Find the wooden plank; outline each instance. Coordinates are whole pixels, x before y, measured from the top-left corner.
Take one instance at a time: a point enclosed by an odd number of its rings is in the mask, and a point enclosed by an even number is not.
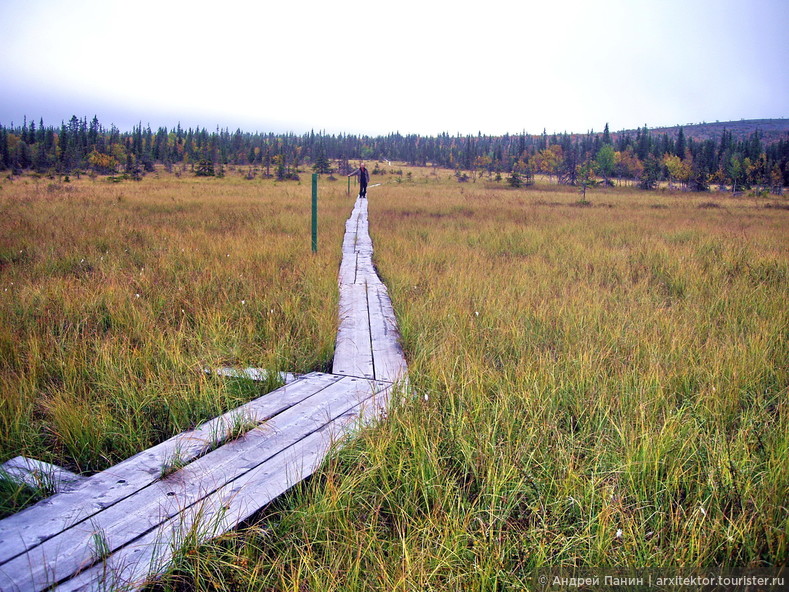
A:
[[[366,222],[364,224],[360,224],[357,234],[355,249],[357,253],[363,253],[368,255],[372,255],[373,249],[372,241],[368,233],[368,230]]]
[[[343,252],[347,252],[348,249],[352,251],[355,246],[357,233],[358,217],[356,217],[352,214],[346,222],[345,232],[343,239]]]
[[[376,286],[368,286],[368,304],[375,377],[379,380],[394,382],[406,379],[407,373],[407,364],[400,343],[400,337],[394,312],[386,287],[381,284]]]
[[[362,284],[341,285],[340,302],[340,323],[336,340],[332,374],[348,376],[355,376],[370,379],[374,377],[369,321],[367,307],[366,286]]]
[[[245,438],[229,443],[185,468],[167,479],[156,483],[150,488],[106,510],[89,522],[73,528],[70,532],[52,539],[28,555],[28,559],[41,553],[41,559],[49,558],[55,567],[49,567],[47,574],[49,581],[60,579],[65,569],[75,568],[92,559],[89,548],[94,532],[101,532],[109,549],[118,547],[194,503],[211,491],[206,484],[215,488],[236,477],[300,437],[304,433],[310,433],[333,415],[356,402],[356,395],[369,397],[371,392],[366,382],[355,379],[346,380],[320,392],[320,396],[305,401],[274,418],[265,426],[248,434]],[[14,573],[12,568],[20,568],[12,562],[2,568],[7,573]],[[13,582],[28,590],[30,582],[17,580]],[[35,575],[45,576],[40,570]],[[18,578],[25,574],[15,573]]]
[[[193,430],[180,434],[87,479],[73,490],[54,495],[30,507],[0,521],[0,565],[44,541],[76,523],[91,517],[105,508],[135,493],[160,477],[163,466],[177,458],[185,464],[205,453],[223,437],[231,426],[241,418],[262,422],[314,394],[317,389],[325,388],[339,381],[341,377],[327,374],[313,373],[214,419]]]
[[[82,592],[100,587],[115,588],[127,587],[140,588],[152,574],[161,573],[172,558],[173,550],[184,538],[185,533],[198,531],[202,540],[216,536],[233,528],[252,514],[317,469],[335,442],[356,426],[365,425],[378,418],[381,409],[386,407],[391,387],[387,387],[333,420],[287,449],[267,460],[234,482],[225,486],[178,516],[165,522],[158,528],[111,555],[106,561],[99,563],[58,587],[59,592]]]
[[[356,253],[350,253],[343,256],[338,276],[338,282],[340,286],[354,283],[356,278]]]
[[[346,230],[350,230],[355,231],[357,223],[361,205],[358,199],[354,202],[354,206],[348,219],[346,222]]]
[[[205,371],[210,374],[212,373],[221,376],[233,378],[246,378],[255,381],[264,381],[268,380],[270,372],[268,370],[260,368],[244,368],[244,369],[228,367],[221,367],[213,370],[207,368]],[[278,374],[279,378],[285,385],[295,381],[299,376],[292,373],[280,372]]]
[[[377,274],[374,267],[371,254],[359,254],[357,260],[357,270],[355,283],[362,284],[382,284]]]
[[[345,238],[343,242],[341,250],[344,255],[353,254],[355,251],[355,234],[346,234]]]
[[[356,253],[362,255],[366,255],[367,257],[371,257],[373,253],[373,248],[371,243],[367,240],[358,240],[355,250]]]
[[[367,220],[360,218],[360,222],[357,230],[355,247],[357,252],[363,252],[372,253],[373,247],[372,241],[369,235]]]
[[[358,225],[358,215],[353,215],[346,221],[346,230],[344,240],[344,244],[348,243],[347,244],[355,248]]]
[[[64,579],[94,561],[97,533],[102,539],[101,547],[108,552],[113,552],[134,540],[233,481],[281,451],[286,449],[371,397],[375,391],[383,390],[387,385],[348,377],[328,387],[317,390],[315,395],[290,408],[238,439],[228,443],[188,465],[167,478],[159,480],[142,490],[48,540],[19,557],[3,564],[0,570],[0,590],[14,586],[27,590],[39,590]]]
[[[360,234],[360,225],[362,224],[363,212],[363,206],[365,205],[361,200],[357,200],[352,215],[353,220],[354,224],[354,232],[356,236],[357,241]]]
[[[35,489],[42,489],[54,492],[71,491],[87,478],[74,473],[56,465],[23,456],[17,456],[0,465],[0,475],[4,474],[12,480],[18,483],[25,484]]]

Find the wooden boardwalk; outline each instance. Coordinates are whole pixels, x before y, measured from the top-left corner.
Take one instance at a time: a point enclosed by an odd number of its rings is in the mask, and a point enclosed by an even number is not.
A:
[[[56,494],[0,522],[0,591],[56,591],[136,589],[164,570],[183,541],[206,540],[230,530],[317,469],[336,442],[357,427],[376,420],[386,408],[394,384],[406,380],[406,364],[400,347],[396,322],[388,294],[372,266],[372,244],[367,229],[367,200],[358,199],[347,223],[339,278],[340,298],[340,322],[332,374],[316,373],[291,378],[283,387],[88,478],[79,478],[67,472],[55,477],[65,484]],[[28,473],[47,470],[44,465],[18,458],[7,468]],[[232,436],[242,427],[252,427],[238,438]]]
[[[393,382],[405,379],[407,368],[400,345],[396,319],[386,287],[381,281],[374,268],[372,259],[373,249],[368,229],[367,199],[358,199],[351,215],[347,222],[343,245],[343,256],[339,274],[340,294],[340,324],[337,337],[332,372],[336,374]]]

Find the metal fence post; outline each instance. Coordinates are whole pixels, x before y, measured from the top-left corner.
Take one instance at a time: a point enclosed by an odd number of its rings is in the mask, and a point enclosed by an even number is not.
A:
[[[318,174],[313,172],[312,177],[312,252],[317,254],[318,246],[318,214],[317,210],[318,196]]]

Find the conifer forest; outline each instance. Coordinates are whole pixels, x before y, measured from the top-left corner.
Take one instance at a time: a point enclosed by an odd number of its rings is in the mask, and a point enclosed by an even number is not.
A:
[[[504,174],[512,185],[529,185],[536,174],[547,175],[561,184],[580,185],[592,178],[603,184],[625,183],[652,190],[659,182],[695,191],[706,191],[713,183],[736,191],[751,188],[779,193],[789,182],[789,129],[784,120],[759,120],[721,124],[700,124],[652,130],[646,127],[611,133],[607,124],[601,133],[569,134],[455,135],[444,133],[434,136],[392,134],[375,137],[310,131],[305,134],[248,132],[218,128],[210,132],[205,128],[160,127],[155,130],[140,123],[130,132],[103,126],[95,116],[91,119],[74,117],[57,127],[25,118],[22,125],[0,125],[0,169],[16,174],[26,171],[52,175],[86,174],[105,175],[124,175],[137,180],[160,164],[169,170],[177,166],[198,175],[222,175],[226,165],[249,167],[248,176],[260,175],[281,180],[296,179],[305,166],[319,173],[333,173],[333,163],[339,163],[340,174],[352,169],[351,160],[398,161],[421,166],[430,165],[457,170],[458,181],[485,175],[501,179]]]

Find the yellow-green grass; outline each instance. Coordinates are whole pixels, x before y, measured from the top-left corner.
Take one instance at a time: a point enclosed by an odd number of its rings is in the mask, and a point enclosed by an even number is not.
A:
[[[161,588],[281,590],[478,590],[534,588],[531,571],[541,566],[609,566],[654,567],[772,566],[786,564],[789,526],[789,421],[787,408],[789,211],[764,207],[764,200],[612,189],[588,192],[592,206],[580,206],[578,193],[555,186],[513,191],[486,180],[458,185],[447,172],[415,171],[412,183],[391,183],[370,191],[370,223],[378,269],[390,289],[409,362],[411,390],[398,398],[386,421],[341,450],[313,480],[277,502],[253,527],[184,554]]]
[[[226,365],[304,372],[330,368],[337,325],[337,275],[344,224],[352,205],[343,182],[321,181],[319,253],[310,254],[310,181],[299,183],[243,178],[242,171],[229,171],[225,178],[178,177],[162,172],[119,184],[85,177],[66,182],[44,178],[18,177],[0,184],[0,461],[21,453],[83,472],[97,471],[278,385],[276,378],[264,385],[210,377],[202,369]]]
[[[787,211],[766,210],[758,203],[679,194],[672,196],[610,192],[593,197],[594,207],[576,207],[576,195],[542,195],[538,192],[487,195],[483,190],[441,196],[420,207],[404,198],[371,210],[378,260],[398,311],[416,392],[428,396],[429,434],[445,434],[436,467],[459,467],[458,494],[468,499],[468,510],[484,510],[482,499],[496,499],[495,488],[517,491],[520,501],[493,521],[519,544],[510,563],[688,565],[771,563],[786,559],[789,481],[787,400],[789,240]],[[386,240],[388,229],[407,240]]]
[[[182,549],[175,569],[159,585],[162,589],[368,590],[531,588],[530,571],[538,566],[768,566],[787,562],[789,435],[787,409],[789,211],[763,207],[772,201],[679,193],[591,190],[582,206],[578,192],[553,185],[514,191],[488,180],[458,184],[450,171],[396,167],[413,175],[373,176],[369,196],[376,264],[392,295],[410,367],[411,391],[396,396],[387,420],[337,453],[314,478],[277,501],[255,524],[209,545]],[[27,181],[27,194],[12,194],[4,183],[3,252],[3,292],[2,355],[4,439],[9,434],[33,456],[68,460],[52,409],[83,409],[125,421],[101,433],[143,444],[145,406],[164,405],[175,431],[238,401],[234,388],[199,374],[204,365],[229,363],[293,370],[323,369],[330,358],[336,322],[336,276],[343,222],[350,209],[343,180],[323,183],[321,254],[309,256],[307,185],[242,180],[231,175],[225,179],[166,178],[110,186],[82,179],[76,186]],[[36,292],[55,303],[43,309],[32,305],[33,285],[58,279],[59,287]],[[260,235],[274,236],[276,257],[254,252]],[[71,257],[67,273],[37,266]],[[48,240],[6,242],[7,230]],[[115,286],[99,303],[92,290],[103,284]],[[85,333],[100,335],[94,348],[81,345]],[[53,216],[64,217],[65,234],[51,228]],[[102,301],[109,312],[109,330],[99,320]],[[60,325],[49,316],[77,310]],[[77,253],[74,244],[89,244],[91,257]],[[264,313],[279,310],[274,331]],[[107,233],[119,244],[94,246]],[[73,353],[58,362],[62,343]],[[270,303],[294,302],[285,312]],[[172,297],[177,304],[153,306]]]

